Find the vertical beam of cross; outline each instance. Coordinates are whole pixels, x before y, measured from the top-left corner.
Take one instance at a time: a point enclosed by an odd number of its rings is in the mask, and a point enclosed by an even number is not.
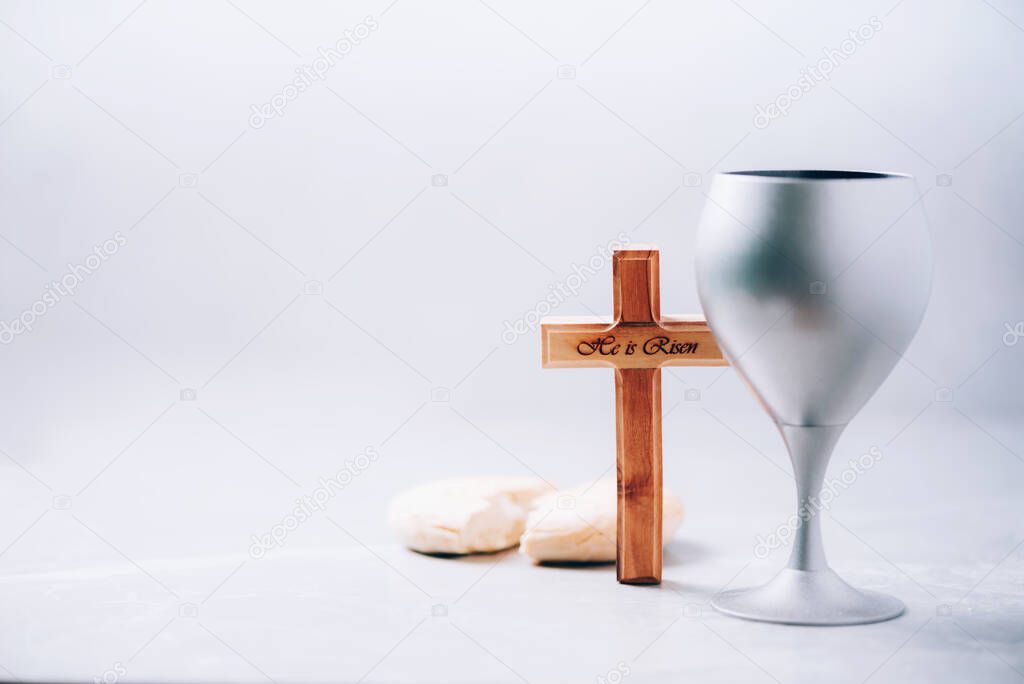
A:
[[[662,556],[662,436],[661,413],[661,372],[660,368],[615,368],[616,419],[617,517],[617,578],[619,582],[631,584],[656,584],[661,582]],[[660,318],[659,255],[656,250],[623,250],[615,253],[613,261],[614,317],[619,325],[656,324]]]

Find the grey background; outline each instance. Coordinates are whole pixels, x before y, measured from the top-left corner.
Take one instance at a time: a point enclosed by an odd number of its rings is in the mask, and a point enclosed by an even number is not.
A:
[[[898,631],[871,648],[872,666],[994,580],[994,619],[973,638],[950,625],[922,651],[956,647],[994,679],[1017,677],[1020,661],[1024,434],[1019,427],[1024,346],[1009,331],[1023,320],[1024,11],[1018,2],[793,3],[398,2],[6,3],[0,6],[0,320],[11,321],[40,298],[45,287],[119,231],[127,243],[0,352],[0,573],[16,579],[121,564],[161,597],[152,621],[125,636],[119,612],[102,644],[76,650],[86,625],[137,595],[107,578],[105,588],[79,586],[74,609],[43,592],[3,620],[10,634],[35,618],[51,639],[0,649],[9,676],[99,677],[115,660],[125,661],[170,615],[173,625],[154,642],[168,659],[128,673],[185,675],[175,654],[201,649],[187,640],[162,642],[179,627],[178,604],[230,589],[256,564],[245,555],[252,539],[368,446],[382,456],[273,555],[363,553],[333,575],[380,610],[380,593],[354,579],[425,562],[403,554],[384,525],[388,497],[420,480],[461,474],[536,474],[565,486],[588,482],[609,471],[614,455],[611,374],[602,371],[541,371],[536,332],[506,344],[501,332],[620,233],[662,248],[662,302],[665,313],[698,311],[692,264],[695,229],[711,175],[722,168],[874,168],[915,174],[935,245],[934,295],[920,334],[837,451],[833,469],[877,446],[886,456],[879,467],[846,491],[824,526],[840,570],[864,562],[862,581],[890,577],[908,584],[921,600]],[[672,556],[679,590],[706,593],[738,574],[741,585],[771,576],[785,550],[751,561],[755,536],[768,533],[791,513],[787,458],[769,420],[729,369],[673,369],[664,376],[666,485],[681,495],[689,514]],[[250,126],[251,106],[265,103],[348,29],[371,15],[380,26],[318,82],[262,127]],[[753,123],[802,73],[876,16],[883,28],[764,129]],[[252,669],[254,636],[218,637],[249,656],[241,660],[217,643],[227,679],[306,672],[288,660]],[[610,265],[553,313],[607,313],[611,308]],[[605,673],[585,659],[506,667],[538,681],[551,671],[589,678]],[[366,661],[306,674],[360,677],[395,638],[366,636]],[[208,576],[159,570],[166,564],[223,558],[226,570]],[[750,667],[750,649],[713,651],[723,677]],[[793,680],[814,675],[784,658],[767,676]],[[707,583],[689,586],[688,560],[706,567]],[[383,678],[414,679],[417,671],[372,670]],[[605,573],[594,589],[622,601]]]

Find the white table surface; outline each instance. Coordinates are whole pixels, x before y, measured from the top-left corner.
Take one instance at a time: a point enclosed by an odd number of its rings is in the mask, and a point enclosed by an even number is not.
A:
[[[707,604],[714,591],[765,581],[785,562],[785,548],[760,561],[753,554],[754,541],[787,518],[792,491],[769,427],[754,425],[749,440],[767,439],[760,455],[723,431],[715,434],[717,449],[668,449],[665,482],[685,500],[688,518],[665,552],[664,584],[655,588],[616,585],[613,567],[537,568],[515,552],[455,559],[431,558],[402,549],[384,527],[383,513],[397,474],[363,474],[326,510],[294,532],[286,545],[258,559],[248,555],[242,530],[258,531],[254,521],[229,529],[223,521],[256,516],[266,503],[231,497],[233,473],[224,469],[222,508],[196,487],[189,473],[211,455],[172,453],[175,467],[162,469],[155,463],[111,468],[98,495],[76,497],[70,509],[46,509],[39,518],[10,509],[32,524],[0,555],[0,662],[7,677],[30,680],[117,681],[251,681],[508,682],[618,681],[618,668],[629,669],[624,681],[663,681],[685,675],[701,681],[859,682],[1018,681],[1024,676],[1024,508],[1011,476],[1024,466],[1004,444],[1018,435],[1012,425],[978,429],[950,419],[949,408],[935,404],[887,446],[881,461],[838,498],[824,518],[826,545],[833,566],[854,585],[894,593],[909,606],[903,618],[872,626],[812,628],[758,624],[717,615]],[[880,426],[854,424],[837,453],[832,475],[877,434]],[[683,416],[692,440],[710,440],[716,421],[697,419],[699,411]],[[128,491],[149,487],[131,513],[122,508]],[[181,553],[182,548],[213,548],[214,540],[237,553]],[[142,472],[166,479],[151,488]],[[423,479],[424,465],[408,478]],[[669,428],[674,445],[682,438]]]

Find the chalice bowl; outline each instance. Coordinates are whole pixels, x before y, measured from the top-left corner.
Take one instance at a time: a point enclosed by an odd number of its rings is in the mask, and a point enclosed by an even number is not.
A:
[[[822,543],[819,498],[830,454],[845,427],[886,379],[919,328],[930,294],[932,266],[930,242],[916,184],[911,176],[872,172],[814,170],[769,170],[720,173],[714,178],[699,226],[696,265],[699,296],[711,329],[725,356],[775,421],[790,454],[799,505],[788,566],[763,587],[722,592],[714,597],[713,606],[722,613],[749,619],[788,624],[819,625],[863,624],[891,619],[903,613],[905,605],[894,597],[853,588],[828,567]]]

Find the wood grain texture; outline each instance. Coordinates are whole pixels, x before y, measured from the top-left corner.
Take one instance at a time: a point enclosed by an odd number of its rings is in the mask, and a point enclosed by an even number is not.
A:
[[[615,370],[617,452],[617,578],[620,583],[641,584],[656,584],[661,582],[662,560],[662,483],[661,369],[640,368]],[[660,317],[660,262],[658,250],[641,248],[616,252],[613,259],[614,317],[619,325],[656,323]]]
[[[660,255],[654,246],[635,246],[615,251],[613,258],[613,317],[548,317],[541,321],[542,366],[546,368],[614,367],[615,371],[617,498],[617,579],[623,584],[660,584],[662,572],[662,465],[661,366],[727,365],[704,319],[698,316],[660,316]]]
[[[615,374],[616,401],[617,537],[617,580],[629,584],[659,584],[662,572],[662,462],[661,369],[616,369]]]

